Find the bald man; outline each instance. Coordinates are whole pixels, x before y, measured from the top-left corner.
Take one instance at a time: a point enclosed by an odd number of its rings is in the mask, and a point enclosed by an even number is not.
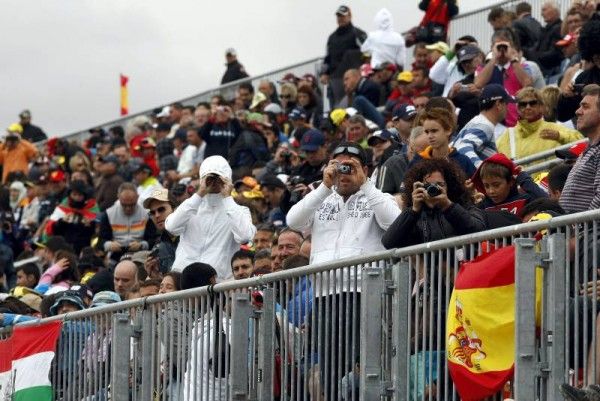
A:
[[[120,295],[121,299],[126,299],[129,293],[136,285],[138,281],[137,268],[134,262],[129,260],[125,260],[118,263],[115,268],[114,275],[114,290]]]

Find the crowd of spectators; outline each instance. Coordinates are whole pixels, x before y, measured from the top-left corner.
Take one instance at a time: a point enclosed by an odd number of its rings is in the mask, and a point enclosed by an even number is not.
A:
[[[207,102],[192,104],[172,103],[120,126],[91,129],[85,143],[50,137],[31,123],[31,114],[27,109],[7,128],[0,145],[1,184],[0,191],[0,287],[4,294],[0,309],[0,325],[7,326],[24,320],[284,270],[397,247],[402,247],[526,221],[539,208],[558,214],[591,210],[600,206],[600,171],[597,154],[600,135],[600,22],[595,1],[574,0],[563,20],[556,2],[546,1],[538,17],[526,1],[511,9],[493,8],[487,19],[494,29],[493,37],[474,37],[466,32],[454,43],[446,43],[448,22],[458,11],[454,0],[430,0],[419,5],[426,13],[421,25],[405,37],[394,31],[392,14],[384,8],[375,15],[375,31],[367,33],[353,25],[351,8],[342,5],[334,11],[338,27],[327,39],[327,53],[319,76],[286,74],[279,81],[241,82],[232,98],[215,95]],[[300,327],[311,312],[330,332],[357,343],[359,320],[346,332],[338,332],[337,324],[326,319],[324,310],[358,316],[350,310],[361,300],[359,276],[335,279],[328,288],[303,281],[289,297],[288,321]],[[585,138],[590,141],[556,153],[563,160],[549,171],[529,176],[514,160]],[[222,84],[248,77],[234,49],[226,49],[227,68]],[[305,309],[306,297],[323,301]],[[406,54],[412,46],[413,62],[408,64]],[[342,380],[334,374],[322,380]]]

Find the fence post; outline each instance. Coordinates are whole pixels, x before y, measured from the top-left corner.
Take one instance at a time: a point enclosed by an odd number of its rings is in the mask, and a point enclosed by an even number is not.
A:
[[[230,389],[230,400],[249,400],[248,387],[248,376],[249,372],[248,367],[249,362],[248,358],[249,320],[252,314],[252,308],[248,293],[234,293],[232,301],[232,318],[231,331],[232,335],[230,339],[231,344],[230,355],[230,360],[231,374],[229,375]]]
[[[265,401],[273,401],[273,384],[274,368],[273,364],[274,358],[274,349],[273,345],[275,340],[273,334],[274,318],[275,320],[274,309],[274,292],[272,288],[265,288],[263,291],[263,305],[260,314],[258,349],[258,400]]]
[[[535,250],[535,239],[521,238],[515,240],[515,291],[516,295],[515,312],[515,373],[514,386],[515,400],[535,400],[535,380],[537,373],[537,367],[535,343],[535,270],[539,260]]]
[[[393,401],[407,401],[409,365],[407,362],[409,357],[410,334],[409,308],[410,286],[409,275],[410,265],[407,260],[402,260],[394,264],[393,269],[393,280],[395,287],[395,293],[393,299],[392,310],[392,341],[393,345],[392,368],[392,375],[394,391]]]
[[[129,383],[130,361],[130,338],[132,331],[130,324],[128,313],[118,313],[113,316],[112,327],[111,350],[111,385],[110,389],[111,395],[111,400],[116,401],[129,401]]]
[[[547,332],[543,333],[548,348],[547,352],[549,373],[546,391],[548,400],[560,400],[562,396],[559,392],[559,385],[565,382],[565,322],[566,306],[565,302],[566,292],[566,240],[563,232],[551,235],[548,243],[549,249],[549,264],[545,272],[543,292],[547,294],[547,307],[544,312],[546,321]]]
[[[382,385],[381,366],[382,338],[381,334],[382,330],[382,318],[381,314],[382,308],[382,297],[385,285],[383,269],[376,267],[367,267],[362,270],[361,304],[360,321],[360,401],[373,401],[381,399],[382,392],[381,383]]]
[[[157,365],[153,359],[153,352],[152,347],[153,343],[152,338],[155,334],[155,329],[152,324],[152,310],[144,308],[136,311],[141,314],[141,362],[141,384],[140,391],[142,400],[151,400],[153,396],[152,385],[152,367]]]

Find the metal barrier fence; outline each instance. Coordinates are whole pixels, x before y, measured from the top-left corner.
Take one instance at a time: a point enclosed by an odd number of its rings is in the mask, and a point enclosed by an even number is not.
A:
[[[324,264],[309,266],[233,282],[130,301],[51,318],[65,321],[52,376],[58,400],[328,400],[458,400],[446,364],[446,329],[447,306],[460,263],[499,247],[516,244],[515,375],[511,385],[515,400],[557,400],[559,383],[595,383],[600,375],[596,327],[598,282],[599,210],[520,225]],[[536,266],[544,269],[541,324],[536,330],[535,304]],[[547,235],[539,244],[532,238],[541,231]]]

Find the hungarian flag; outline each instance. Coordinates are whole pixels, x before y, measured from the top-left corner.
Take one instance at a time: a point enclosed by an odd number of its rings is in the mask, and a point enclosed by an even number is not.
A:
[[[121,102],[120,110],[120,114],[123,116],[128,114],[128,91],[127,86],[129,78],[127,76],[120,74],[120,104]]]
[[[0,401],[30,401],[53,401],[53,391],[49,376],[52,361],[55,355],[56,343],[61,332],[62,322],[54,322],[35,326],[15,327],[11,336],[6,340],[0,342]]]
[[[481,400],[498,392],[513,374],[515,346],[514,334],[515,308],[515,251],[514,246],[507,246],[483,255],[470,262],[464,263],[457,275],[453,292],[449,303],[447,321],[447,341],[446,345],[448,368],[460,397],[465,401]]]

